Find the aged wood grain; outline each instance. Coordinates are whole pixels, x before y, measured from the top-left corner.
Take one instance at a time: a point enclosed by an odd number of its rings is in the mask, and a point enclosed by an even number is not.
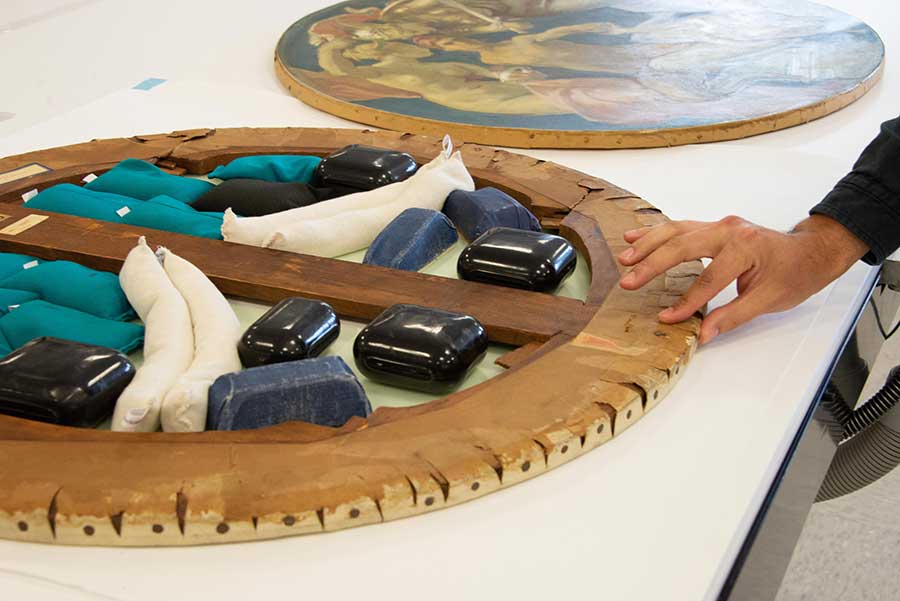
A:
[[[96,269],[117,272],[140,236],[146,236],[149,244],[169,247],[203,271],[224,294],[274,303],[290,296],[301,296],[329,302],[341,317],[369,321],[390,306],[399,303],[413,303],[473,315],[484,325],[491,339],[500,343],[518,345],[544,341],[558,333],[577,334],[594,313],[592,308],[575,299],[375,266],[272,250],[59,214],[30,210],[24,207],[8,206],[4,210],[12,223],[31,214],[49,215],[47,220],[16,236],[0,235],[0,252],[17,252],[50,260],[71,260]]]

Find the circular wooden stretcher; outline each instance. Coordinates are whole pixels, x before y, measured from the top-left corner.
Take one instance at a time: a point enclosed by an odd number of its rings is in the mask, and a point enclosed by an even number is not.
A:
[[[519,346],[500,361],[508,369],[496,378],[427,404],[408,408],[379,408],[367,419],[354,418],[339,430],[295,422],[258,430],[186,434],[113,432],[62,427],[0,415],[0,537],[17,540],[90,545],[183,545],[254,540],[339,529],[415,515],[467,501],[540,474],[574,458],[621,434],[664,398],[683,371],[696,344],[700,316],[676,325],[659,324],[655,314],[688,288],[703,267],[699,262],[682,264],[634,293],[615,286],[620,272],[612,255],[624,248],[623,231],[664,221],[665,217],[647,202],[605,181],[556,164],[484,146],[464,144],[459,148],[478,186],[492,185],[506,191],[528,206],[548,228],[556,228],[578,247],[591,266],[592,278],[586,301],[289,253],[27,209],[21,202],[22,193],[104,172],[126,157],[146,159],[175,173],[203,174],[236,157],[254,154],[293,153],[325,155],[349,143],[359,143],[410,152],[421,164],[439,153],[442,140],[405,133],[335,129],[240,129],[186,131],[89,142],[0,159],[0,251],[76,261],[93,268],[117,271],[140,235],[171,248],[205,272],[224,294],[269,302],[297,294],[330,302],[342,317],[367,321],[392,304],[407,302],[468,313],[483,322],[492,341]]]

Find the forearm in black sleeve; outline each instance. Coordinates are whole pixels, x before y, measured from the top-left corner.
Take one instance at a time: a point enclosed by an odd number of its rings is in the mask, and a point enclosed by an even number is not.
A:
[[[862,259],[869,264],[880,263],[900,246],[900,118],[882,123],[881,132],[862,153],[851,172],[843,178],[821,202],[810,210],[810,214],[823,214],[835,219],[865,243],[871,250]]]

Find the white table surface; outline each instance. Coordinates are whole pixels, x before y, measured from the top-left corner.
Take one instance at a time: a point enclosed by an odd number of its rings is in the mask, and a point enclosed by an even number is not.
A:
[[[763,318],[702,348],[666,402],[621,437],[573,462],[530,481],[464,505],[420,517],[341,532],[255,543],[189,548],[123,549],[79,548],[0,542],[0,591],[3,599],[243,599],[247,598],[482,599],[598,598],[634,601],[714,599],[842,337],[859,306],[875,271],[859,264],[835,284],[791,312]],[[300,16],[329,3],[321,0],[241,3],[206,0],[179,4],[105,0],[0,0],[0,156],[89,139],[183,128],[250,125],[355,126],[295,102],[278,84],[272,70],[272,50],[279,34]],[[602,177],[643,196],[674,218],[714,219],[733,212],[772,227],[786,228],[803,217],[852,163],[882,121],[897,115],[900,102],[897,44],[900,40],[900,7],[894,1],[826,1],[873,24],[886,42],[888,58],[883,82],[859,102],[834,115],[799,128],[735,142],[644,151],[527,151]],[[169,80],[149,92],[129,89],[149,76]],[[729,289],[712,306],[734,297]]]

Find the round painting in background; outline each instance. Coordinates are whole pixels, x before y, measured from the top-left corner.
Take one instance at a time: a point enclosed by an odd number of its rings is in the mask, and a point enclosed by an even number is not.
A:
[[[741,138],[804,123],[838,110],[862,96],[878,79],[885,52],[877,32],[852,16],[803,0],[725,0],[714,3],[703,0],[352,0],[321,10],[294,23],[283,35],[276,49],[276,68],[283,83],[302,101],[332,114],[383,128],[436,135],[449,133],[465,141],[523,147],[596,148],[650,147]]]

